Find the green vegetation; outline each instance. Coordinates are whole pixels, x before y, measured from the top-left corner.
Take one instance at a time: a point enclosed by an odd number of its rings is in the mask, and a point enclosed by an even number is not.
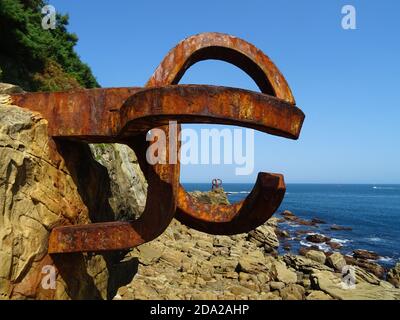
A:
[[[50,91],[65,90],[78,87],[94,88],[99,86],[90,69],[86,64],[82,62],[74,50],[74,47],[78,40],[76,35],[67,32],[68,16],[57,14],[57,24],[55,29],[44,30],[41,25],[42,19],[41,8],[48,3],[42,0],[0,0],[0,82],[6,82],[16,84],[28,91]]]

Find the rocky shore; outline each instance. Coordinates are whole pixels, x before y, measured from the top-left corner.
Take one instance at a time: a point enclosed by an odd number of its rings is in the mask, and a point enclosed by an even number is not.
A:
[[[332,251],[326,253],[321,251],[316,247],[301,247],[299,254],[287,253],[278,255],[279,249],[291,235],[278,226],[288,220],[305,225],[314,225],[325,222],[316,220],[310,221],[302,220],[289,211],[284,211],[267,221],[267,223],[248,233],[231,236],[213,236],[188,228],[175,220],[159,239],[133,250],[125,259],[137,259],[138,271],[129,284],[120,288],[113,299],[250,299],[283,300],[378,299],[400,299],[399,279],[400,264],[388,272],[373,260],[378,257],[374,253],[363,250],[356,250],[352,256],[344,256],[339,252],[340,244],[330,243]],[[215,200],[212,192],[204,193],[197,192],[192,195],[205,202],[213,202],[221,200],[221,191],[214,194],[220,200]],[[320,234],[307,235],[310,241],[317,243],[328,243],[332,240]],[[352,274],[348,275],[342,273],[344,266],[351,266]]]

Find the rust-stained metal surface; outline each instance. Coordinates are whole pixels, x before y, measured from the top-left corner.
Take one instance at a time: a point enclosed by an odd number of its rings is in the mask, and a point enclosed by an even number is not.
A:
[[[131,88],[107,88],[74,90],[63,92],[45,92],[14,94],[10,96],[13,104],[39,112],[42,116],[48,120],[48,125],[49,135],[55,137],[80,137],[83,141],[86,137],[88,141],[107,141],[113,139],[119,127],[119,116],[118,111],[127,98],[141,89],[140,87],[135,87]]]
[[[277,97],[294,105],[295,100],[289,87],[286,80],[272,61],[261,51],[253,45],[242,39],[227,34],[211,32],[213,33],[203,33],[186,38],[170,51],[158,67],[146,85],[148,87],[164,86],[170,84],[177,84],[187,69],[197,62],[210,59],[217,60],[221,60],[233,64],[248,74],[255,82],[263,93]]]
[[[304,114],[300,109],[282,100],[263,94],[246,90],[216,86],[202,85],[172,85],[141,90],[130,97],[122,107],[120,112],[121,120],[121,135],[131,136],[136,132],[168,124],[171,119],[175,120],[180,123],[207,123],[231,125],[252,128],[260,131],[293,139],[297,139],[304,119]]]
[[[255,184],[252,190],[245,200],[231,205],[220,205],[199,203],[186,193],[182,187],[179,188],[178,197],[179,206],[177,209],[176,218],[186,225],[201,231],[213,234],[224,235],[230,235],[239,233],[248,232],[266,222],[278,208],[283,199],[286,189],[283,176],[279,174],[259,173]]]
[[[172,120],[182,123],[209,123],[234,125],[251,128],[264,132],[297,140],[304,118],[304,114],[300,109],[280,99],[263,94],[242,89],[205,85],[172,85],[147,89],[133,88],[93,89],[65,92],[45,93],[31,93],[15,94],[11,97],[14,104],[39,112],[48,120],[49,135],[56,137],[74,138],[94,142],[118,142],[125,137],[144,133],[152,128],[165,125]]]
[[[192,228],[214,234],[232,234],[250,231],[265,222],[278,208],[285,194],[285,183],[281,174],[259,173],[253,189],[246,199],[232,205],[212,205],[199,203],[192,198],[179,183],[179,164],[147,164],[146,151],[149,145],[145,138],[148,130],[157,127],[164,130],[169,142],[169,120],[179,123],[208,123],[234,125],[251,128],[267,133],[293,139],[298,139],[304,119],[304,114],[295,104],[295,100],[285,79],[271,60],[253,45],[239,38],[219,33],[203,33],[185,39],[169,52],[144,87],[92,89],[63,92],[12,94],[11,99],[14,104],[39,112],[48,120],[49,135],[61,141],[65,139],[89,142],[112,142],[125,143],[135,151],[141,168],[148,182],[148,194],[144,212],[138,220],[127,222],[111,222],[57,227],[52,230],[49,241],[49,253],[58,253],[117,250],[131,248],[152,240],[163,232],[174,217]],[[235,88],[205,85],[177,85],[187,68],[195,63],[207,59],[223,60],[235,65],[247,73],[257,83],[261,93]],[[167,148],[166,153],[168,160],[169,152]]]
[[[204,33],[187,38],[170,51],[158,67],[148,82],[146,86],[156,87],[177,84],[189,67],[199,61],[210,59],[222,60],[237,66],[249,75],[256,83],[265,98],[275,97],[277,101],[284,103],[286,112],[272,115],[271,104],[266,104],[262,107],[253,109],[254,104],[260,106],[251,99],[241,97],[238,101],[242,112],[237,112],[237,108],[231,106],[225,101],[220,104],[222,119],[228,119],[232,116],[244,120],[248,120],[244,126],[272,134],[294,139],[298,138],[305,115],[300,111],[299,117],[296,121],[293,117],[296,112],[295,100],[285,79],[272,61],[262,52],[250,43],[236,37],[219,33]],[[211,208],[199,203],[193,203],[189,194],[180,185],[177,207],[177,219],[190,227],[204,231],[207,224],[210,230],[218,230],[221,234],[225,234],[224,230],[240,230],[240,225],[236,222],[236,218],[224,223],[224,228],[215,227],[213,222],[201,220],[205,212],[217,219],[219,212],[216,207]],[[241,207],[235,204],[222,209],[230,212],[231,217],[243,216],[246,210],[239,214]],[[262,126],[258,126],[257,116],[261,114],[265,116],[272,122],[268,124],[264,122]],[[275,211],[274,206],[265,207],[264,215],[269,218]],[[256,193],[258,197],[262,197],[262,193]],[[230,124],[216,121],[214,123]],[[185,107],[190,108],[191,104]],[[247,115],[251,119],[246,119]]]

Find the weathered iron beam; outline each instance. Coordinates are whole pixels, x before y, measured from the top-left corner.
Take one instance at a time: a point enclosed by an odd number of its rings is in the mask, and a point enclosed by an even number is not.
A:
[[[234,125],[251,128],[264,132],[293,139],[298,139],[304,118],[303,112],[298,108],[280,99],[264,94],[241,89],[206,85],[172,85],[168,86],[145,89],[137,92],[128,99],[120,110],[121,121],[121,135],[132,136],[137,130],[141,131],[168,124],[173,119],[179,123],[206,123]]]
[[[146,87],[97,89],[50,93],[36,93],[16,94],[11,97],[13,103],[41,113],[49,122],[49,135],[53,137],[79,140],[89,142],[120,142],[129,145],[135,152],[148,182],[148,195],[144,212],[138,220],[127,222],[113,222],[57,227],[52,230],[49,241],[49,253],[116,250],[133,247],[154,239],[166,229],[174,215],[182,222],[193,228],[215,234],[231,234],[249,231],[263,223],[275,212],[282,200],[285,192],[285,186],[282,175],[276,174],[259,173],[256,184],[249,195],[244,201],[229,206],[201,204],[193,200],[179,184],[179,164],[163,164],[149,165],[145,158],[148,144],[145,138],[147,131],[155,127],[161,127],[166,133],[168,149],[169,129],[167,124],[172,120],[181,123],[213,123],[237,125],[292,139],[298,139],[304,118],[302,111],[295,106],[295,100],[285,79],[270,59],[253,45],[239,38],[219,33],[204,33],[185,39],[169,52],[147,83]],[[247,73],[257,84],[262,93],[226,87],[190,85],[177,85],[186,70],[195,63],[207,59],[216,59],[232,63]],[[166,153],[168,159],[169,152],[167,148]]]
[[[181,222],[190,227],[208,233],[222,235],[229,235],[246,232],[250,231],[267,221],[277,209],[283,199],[286,189],[283,176],[279,174],[259,173],[255,184],[252,190],[245,200],[231,205],[204,204],[195,200],[180,186],[178,193],[178,200],[179,206],[175,217]]]
[[[49,135],[56,137],[72,138],[94,142],[117,142],[123,137],[139,134],[158,126],[167,125],[169,121],[174,120],[180,123],[208,123],[234,125],[251,128],[268,133],[294,139],[298,138],[304,118],[303,112],[298,108],[284,101],[268,95],[241,89],[204,85],[173,85],[146,89],[134,88],[91,89],[67,92],[15,94],[11,96],[13,103],[41,113],[48,121]]]
[[[298,138],[304,118],[304,114],[295,120],[293,116],[297,112],[289,108],[297,109],[293,95],[285,79],[273,62],[262,52],[251,44],[243,40],[229,35],[218,33],[204,33],[187,38],[171,50],[160,64],[146,85],[152,87],[165,86],[178,83],[186,70],[196,62],[209,59],[223,60],[238,67],[248,74],[256,83],[265,97],[273,96],[286,103],[287,114],[280,114],[276,116],[269,117],[272,123],[267,124],[268,130],[253,126],[257,130],[294,139]],[[205,208],[192,203],[190,195],[180,185],[177,209],[177,215],[182,222],[193,228],[208,232],[207,230],[219,230],[215,233],[223,233],[222,223],[215,226],[215,222],[203,220]],[[230,216],[234,217],[239,211],[241,206],[235,204],[227,207],[217,206],[206,209],[216,213],[222,211],[230,212]],[[226,229],[234,233],[235,227],[238,233],[242,225],[233,221],[246,221],[242,217],[223,224]],[[251,114],[253,118],[248,121],[255,125],[257,121],[252,122],[256,117],[257,111],[251,108],[252,104],[247,104],[244,98],[241,102],[246,106],[242,109],[247,111],[244,115]],[[265,217],[270,217],[279,205],[273,210],[274,205],[268,206],[269,212],[264,212]],[[266,103],[264,111],[260,114],[266,114],[271,111],[271,106]],[[224,110],[231,105],[223,103],[220,110]],[[248,210],[243,210],[239,217],[247,216]],[[265,220],[259,219],[261,225]],[[264,196],[260,193],[256,193],[260,197]],[[250,213],[247,219],[251,219]],[[253,224],[254,228],[259,225]],[[286,130],[281,130],[284,126]]]

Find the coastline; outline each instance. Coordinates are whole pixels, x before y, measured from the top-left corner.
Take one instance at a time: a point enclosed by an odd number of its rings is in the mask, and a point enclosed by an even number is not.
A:
[[[325,224],[320,220],[305,220],[288,211],[277,213],[264,224],[251,232],[232,236],[214,236],[188,228],[175,220],[163,234],[155,240],[132,250],[128,258],[137,260],[138,271],[130,283],[120,288],[114,298],[118,300],[137,299],[174,299],[221,300],[225,299],[240,300],[331,300],[354,299],[381,299],[400,300],[400,264],[389,270],[376,263],[379,256],[371,252],[362,250],[356,251],[352,257],[341,254],[336,242],[320,234],[315,233],[307,235],[310,242],[314,241],[315,246],[305,247],[298,253],[289,252],[286,242],[290,235],[282,226],[286,223],[294,222],[304,226],[316,226]],[[212,201],[213,191],[192,193],[199,201]],[[333,250],[325,253],[315,245],[330,242]],[[343,269],[352,270],[350,276],[343,273]],[[217,199],[221,200],[220,192]]]

